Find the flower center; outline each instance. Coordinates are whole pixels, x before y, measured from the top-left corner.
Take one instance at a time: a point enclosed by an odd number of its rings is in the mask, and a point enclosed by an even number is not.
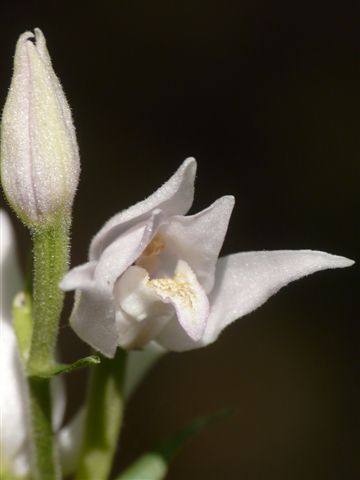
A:
[[[149,287],[153,288],[158,295],[165,297],[167,296],[172,297],[176,297],[180,300],[182,304],[188,308],[193,309],[194,299],[194,292],[191,285],[181,273],[176,273],[173,278],[163,278],[148,280]]]
[[[142,252],[142,256],[148,257],[152,256],[157,255],[165,248],[165,243],[161,236],[157,233],[152,240],[147,246],[143,253]]]

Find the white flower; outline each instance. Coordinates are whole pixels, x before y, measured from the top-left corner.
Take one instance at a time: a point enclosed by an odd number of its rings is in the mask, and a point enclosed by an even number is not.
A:
[[[26,32],[19,37],[14,58],[14,70],[10,88],[4,108],[1,127],[1,174],[3,187],[10,204],[26,225],[34,226],[51,221],[58,213],[67,214],[72,204],[78,182],[80,165],[77,143],[70,110],[61,86],[53,70],[43,34],[39,29],[35,29],[35,36],[30,32]]]
[[[22,286],[16,254],[14,234],[8,216],[4,211],[0,209],[0,259],[1,285],[0,302],[1,306],[0,315],[0,424],[0,450],[1,454],[0,475],[4,474],[16,476],[22,476],[28,473],[30,466],[29,436],[27,416],[28,410],[28,396],[26,380],[22,364],[18,352],[16,336],[11,321],[12,303],[15,295],[21,290]],[[54,409],[53,414],[53,424],[56,431],[62,422],[65,406],[65,397],[61,382],[53,382]]]
[[[291,251],[266,251],[239,253],[218,259],[234,203],[233,196],[221,197],[209,207],[195,215],[185,216],[193,201],[196,161],[189,157],[166,183],[148,198],[111,218],[95,236],[91,243],[88,263],[73,269],[66,274],[60,286],[65,290],[76,290],[75,305],[70,319],[71,325],[80,338],[107,356],[112,357],[118,345],[126,349],[145,347],[151,340],[168,350],[180,351],[203,347],[215,341],[222,330],[233,321],[257,308],[282,287],[293,280],[323,269],[347,267],[353,264],[351,260],[322,252],[309,250]]]

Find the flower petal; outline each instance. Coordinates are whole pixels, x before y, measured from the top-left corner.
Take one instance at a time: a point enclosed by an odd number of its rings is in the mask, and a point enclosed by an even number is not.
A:
[[[126,231],[110,244],[103,252],[97,264],[94,274],[95,281],[100,285],[113,287],[116,280],[141,254],[151,240],[159,227],[163,216],[161,210],[155,210],[147,220],[139,223]]]
[[[291,251],[267,251],[238,253],[220,259],[217,267],[215,287],[210,296],[211,312],[203,340],[204,345],[213,342],[224,328],[235,320],[259,307],[271,296],[290,282],[318,271],[334,268],[341,268],[350,266],[355,262],[343,257],[329,254],[324,252],[307,250]]]
[[[59,80],[56,76],[52,66],[51,58],[47,49],[46,40],[42,32],[39,28],[34,28],[35,36],[35,42],[37,51],[45,65],[47,69],[48,74],[51,79],[53,85],[54,91],[58,98],[59,104],[63,113],[64,121],[68,134],[72,141],[74,156],[76,156],[76,162],[74,175],[78,176],[80,167],[79,154],[75,131],[73,124],[71,111],[67,101],[62,87]]]
[[[78,336],[96,350],[101,352],[104,355],[111,358],[114,356],[118,343],[118,330],[116,325],[114,308],[112,294],[111,290],[102,289],[94,285],[83,290],[76,290],[74,307],[70,317],[70,324]]]
[[[190,265],[195,274],[197,279],[207,293],[213,288],[215,269],[221,247],[223,243],[232,211],[234,206],[234,196],[224,196],[214,202],[211,206],[195,215],[189,216],[175,216],[171,219],[170,223],[160,228],[158,235],[164,238],[165,245],[164,250],[165,254],[170,251]]]
[[[119,340],[121,322],[116,318],[113,294],[114,284],[118,277],[133,263],[155,234],[162,217],[161,212],[155,211],[148,220],[143,222],[127,231],[105,249],[98,262],[93,261],[76,268],[67,273],[59,286],[64,290],[77,289],[74,307],[70,319],[71,326],[81,339],[106,356],[112,357],[115,353]]]
[[[192,204],[194,192],[194,182],[196,170],[196,161],[192,158],[187,158],[171,178],[149,197],[114,216],[109,220],[95,236],[91,242],[89,256],[90,260],[98,259],[102,251],[122,233],[136,222],[141,222],[153,209],[162,209],[167,215],[184,214],[188,211]]]
[[[119,345],[123,348],[127,349],[134,348],[142,348],[154,338],[161,330],[167,322],[175,313],[173,308],[168,304],[163,302],[159,297],[154,290],[149,287],[149,276],[145,269],[137,266],[132,266],[119,278],[115,285],[114,292],[114,296],[117,309],[117,323],[119,331]]]
[[[234,321],[259,307],[272,295],[287,284],[302,277],[321,270],[333,268],[341,268],[351,266],[354,262],[346,258],[317,251],[305,250],[297,251],[267,251],[239,253],[221,258],[217,264],[215,285],[210,295],[211,310],[204,335],[199,342],[194,342],[180,327],[175,321],[169,322],[156,339],[159,344],[172,351],[184,351],[199,348],[214,342],[225,327]]]
[[[59,287],[64,291],[69,291],[77,289],[83,289],[89,287],[93,283],[95,269],[97,262],[93,261],[94,262],[88,262],[72,269],[66,273],[59,285]]]
[[[176,312],[177,320],[190,338],[197,341],[201,338],[205,329],[209,311],[209,305],[207,297],[192,271],[185,261],[180,260],[178,264],[173,278],[159,278],[151,279],[145,269],[137,266],[130,267],[119,279],[115,284],[114,294],[118,308],[117,313],[120,332],[119,343],[123,348],[140,348],[158,336],[167,323],[174,317]]]
[[[4,465],[0,465],[0,471],[4,468],[17,475],[24,475],[29,467],[29,455],[27,443],[26,408],[26,390],[25,379],[20,360],[17,351],[17,344],[15,334],[10,323],[1,319],[0,326],[0,362],[1,366],[0,387],[0,410],[1,414],[0,445]]]
[[[198,281],[195,275],[189,266],[185,261],[180,260],[175,271],[175,278],[168,278],[154,279],[149,281],[149,285],[163,301],[171,303],[175,308],[178,320],[181,326],[190,338],[196,341],[201,338],[205,329],[209,313],[209,304],[207,296]]]
[[[0,321],[11,321],[11,314],[12,302],[15,296],[21,289],[22,285],[16,251],[16,247],[13,229],[8,215],[4,210],[0,210],[0,281],[0,292],[1,296],[0,309]]]

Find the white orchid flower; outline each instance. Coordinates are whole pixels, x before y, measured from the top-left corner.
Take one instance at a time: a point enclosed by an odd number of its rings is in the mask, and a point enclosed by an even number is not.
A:
[[[256,309],[281,288],[290,282],[320,270],[350,266],[354,263],[346,258],[312,250],[245,252],[218,258],[234,203],[233,196],[223,196],[206,209],[194,215],[185,216],[193,201],[196,161],[189,157],[166,183],[147,199],[112,217],[95,236],[91,242],[88,262],[67,272],[60,286],[65,290],[76,290],[76,299],[70,322],[77,335],[97,350],[111,358],[118,346],[127,349],[140,349],[152,341],[168,350],[181,351],[203,347],[215,341],[223,329],[235,320]]]

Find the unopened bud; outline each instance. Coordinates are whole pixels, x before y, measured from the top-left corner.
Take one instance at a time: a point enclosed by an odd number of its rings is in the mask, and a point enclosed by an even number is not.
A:
[[[16,48],[12,81],[3,112],[1,130],[1,177],[3,189],[10,204],[24,223],[30,227],[34,227],[50,223],[60,215],[69,215],[78,183],[80,167],[78,148],[70,110],[61,86],[53,70],[43,34],[39,29],[35,29],[35,35],[27,31],[19,37]]]

